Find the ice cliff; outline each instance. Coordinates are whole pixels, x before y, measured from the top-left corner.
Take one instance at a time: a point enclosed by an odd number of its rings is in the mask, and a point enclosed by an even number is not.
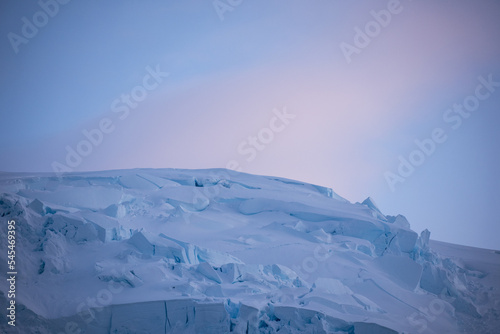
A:
[[[384,216],[371,198],[354,205],[327,188],[281,178],[258,176],[219,169],[203,170],[142,169],[64,174],[59,177],[48,174],[0,173],[0,272],[7,273],[7,221],[15,220],[17,237],[16,327],[9,326],[5,316],[0,317],[0,331],[6,333],[389,333],[496,333],[500,327],[500,252],[447,244],[430,240],[428,231],[415,233],[404,216]],[[8,285],[4,278],[0,283],[0,308],[6,310]]]

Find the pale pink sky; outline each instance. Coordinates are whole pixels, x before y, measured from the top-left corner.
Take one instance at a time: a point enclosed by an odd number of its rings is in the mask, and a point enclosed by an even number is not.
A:
[[[499,221],[494,208],[484,204],[500,200],[497,189],[500,184],[494,173],[500,165],[496,144],[500,139],[496,129],[500,92],[493,93],[459,129],[453,130],[441,119],[445,110],[475,91],[479,76],[493,75],[500,82],[500,46],[498,42],[500,5],[494,1],[469,2],[400,1],[401,10],[348,64],[339,46],[343,42],[353,44],[355,29],[373,20],[371,12],[387,9],[389,1],[367,1],[354,4],[319,1],[244,2],[220,20],[210,2],[197,5],[156,3],[146,6],[130,1],[102,4],[72,3],[61,9],[60,13],[16,54],[6,38],[2,49],[2,99],[5,103],[0,128],[5,145],[0,149],[3,159],[0,170],[15,171],[51,171],[52,161],[64,162],[66,144],[74,148],[83,138],[81,130],[94,128],[104,116],[112,118],[116,128],[75,170],[93,170],[150,167],[204,168],[225,167],[228,161],[237,160],[245,172],[286,177],[331,187],[339,194],[352,201],[360,201],[371,195],[386,214],[406,214],[417,233],[428,227],[435,239],[493,248],[498,242],[490,236],[500,233]],[[449,138],[393,193],[383,177],[386,171],[397,171],[399,155],[407,157],[415,148],[414,140],[426,138],[436,126],[444,128]],[[158,65],[171,75],[121,122],[110,110],[111,102],[141,83],[148,67]],[[296,116],[250,163],[237,151],[240,144],[269,125],[274,109],[284,108]],[[2,33],[20,32],[20,18],[40,10],[36,5],[12,5],[0,14]],[[477,220],[484,222],[483,229],[477,229]],[[451,232],[450,222],[460,225]]]

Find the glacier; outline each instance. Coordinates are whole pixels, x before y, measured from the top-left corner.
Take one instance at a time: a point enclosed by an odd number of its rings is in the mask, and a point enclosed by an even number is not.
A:
[[[16,285],[16,326],[10,326],[5,316],[0,317],[0,332],[5,333],[470,333],[496,333],[500,327],[500,252],[433,241],[428,229],[417,235],[403,215],[385,216],[370,197],[359,203],[351,203],[328,188],[283,178],[253,175],[222,169],[191,170],[171,169],[135,169],[95,172],[74,172],[58,176],[47,173],[0,173],[0,271],[7,273],[7,221],[16,221],[16,262],[18,274]],[[0,280],[0,308],[8,308],[8,281]]]

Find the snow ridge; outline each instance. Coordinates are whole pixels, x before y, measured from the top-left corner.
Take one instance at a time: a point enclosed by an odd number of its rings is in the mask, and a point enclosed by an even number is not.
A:
[[[306,333],[447,333],[470,332],[493,333],[500,323],[499,311],[500,254],[493,251],[474,249],[430,241],[428,230],[417,235],[403,216],[384,216],[371,198],[353,205],[327,188],[275,177],[258,176],[219,169],[205,170],[142,169],[85,173],[70,173],[58,178],[48,174],[23,174],[1,173],[0,178],[0,215],[4,221],[15,219],[18,233],[18,306],[18,327],[10,328],[4,318],[0,319],[0,330],[5,332],[82,333]],[[0,282],[0,307],[6,306],[7,282]],[[4,227],[0,232],[0,247],[6,247],[6,231]],[[1,252],[0,269],[6,271],[6,252]]]

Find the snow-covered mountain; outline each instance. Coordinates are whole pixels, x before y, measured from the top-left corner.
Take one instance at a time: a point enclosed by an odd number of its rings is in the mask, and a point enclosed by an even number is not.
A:
[[[353,333],[497,333],[500,326],[500,252],[430,241],[427,230],[418,235],[403,216],[384,216],[370,197],[361,203],[352,204],[327,188],[281,178],[258,176],[217,169],[207,170],[142,169],[68,174],[63,175],[0,173],[0,269],[4,276],[8,271],[8,223],[15,220],[16,241],[15,328],[4,314],[0,319],[0,331],[7,333]],[[5,311],[13,298],[9,297],[10,282],[3,278],[0,282],[0,307]]]

